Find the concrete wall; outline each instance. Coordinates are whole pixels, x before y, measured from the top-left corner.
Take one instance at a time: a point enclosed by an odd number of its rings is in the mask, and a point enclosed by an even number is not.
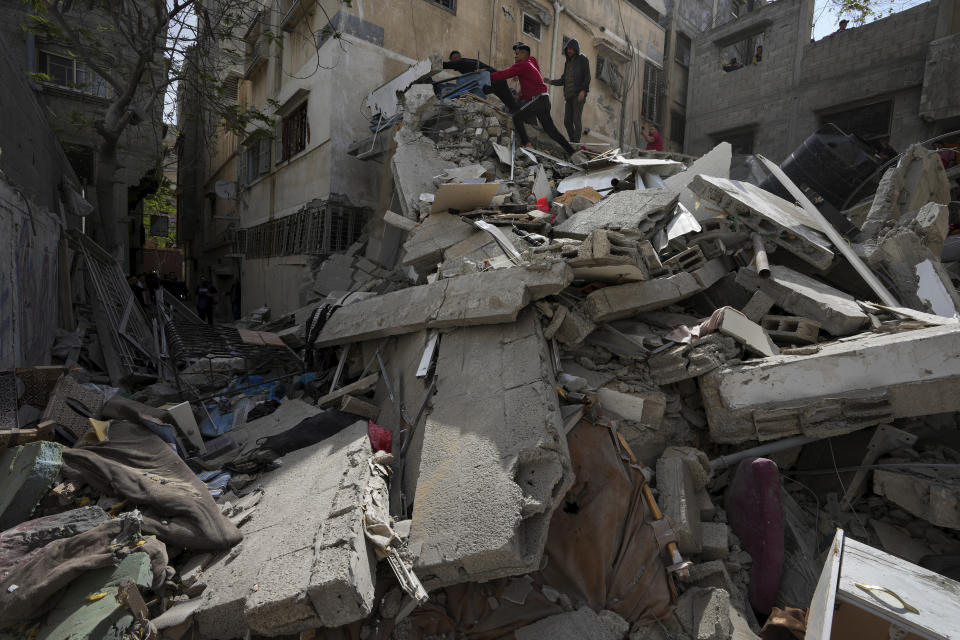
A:
[[[918,112],[928,46],[938,21],[938,0],[927,3],[864,26],[828,36],[817,42],[809,42],[813,4],[811,0],[773,2],[743,17],[706,32],[696,40],[691,74],[687,121],[687,152],[697,155],[708,150],[729,132],[754,131],[753,150],[780,162],[819,126],[824,112],[889,100],[893,102],[890,142],[896,148],[903,149],[911,142],[926,138],[937,126],[921,119]],[[763,34],[764,57],[762,62],[726,74],[721,68],[723,47],[744,36]]]

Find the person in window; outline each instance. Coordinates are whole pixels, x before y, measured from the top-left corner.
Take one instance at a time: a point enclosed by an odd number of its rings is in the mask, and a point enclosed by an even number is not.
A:
[[[523,104],[513,113],[513,121],[522,146],[531,146],[524,125],[524,121],[538,120],[545,133],[558,143],[570,158],[576,151],[557,129],[550,115],[551,107],[546,85],[541,74],[536,58],[532,57],[530,47],[519,41],[513,48],[515,56],[515,64],[503,70],[491,73],[491,81],[495,82],[517,77],[520,83],[520,98]]]
[[[218,291],[206,276],[201,276],[199,284],[196,290],[197,299],[196,304],[199,317],[203,320],[206,320],[212,327],[213,323],[213,316],[214,296]]]
[[[763,49],[762,45],[758,45],[754,56],[752,60],[752,64],[757,64],[761,62],[763,54]]]
[[[655,125],[651,125],[649,128],[645,127],[641,127],[641,134],[647,142],[646,146],[646,150],[657,151],[663,151],[663,147],[662,138],[658,131],[658,129]]]
[[[560,78],[547,81],[551,85],[562,86],[565,103],[564,123],[570,142],[575,143],[580,141],[582,132],[582,114],[591,79],[589,60],[580,51],[580,43],[575,39],[571,38],[567,43],[564,50],[564,54],[566,58],[563,74]]]
[[[462,74],[484,71],[491,72],[496,71],[493,67],[476,59],[464,58],[460,51],[454,50],[449,55],[448,61],[443,63],[443,68],[457,71]],[[516,102],[505,80],[501,80],[484,87],[484,93],[492,93],[500,99],[510,113],[516,110]]]
[[[724,72],[731,72],[735,70],[739,69],[743,67],[743,65],[739,63],[737,58],[733,56],[728,63],[722,66]]]

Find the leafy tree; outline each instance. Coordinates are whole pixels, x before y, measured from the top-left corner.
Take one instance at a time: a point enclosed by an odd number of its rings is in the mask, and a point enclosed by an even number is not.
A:
[[[168,180],[164,179],[156,192],[146,197],[143,203],[143,226],[147,231],[146,235],[152,238],[157,248],[168,248],[175,247],[177,243],[176,228],[176,216],[177,212],[175,195]],[[166,235],[160,236],[152,236],[150,232],[152,216],[165,215],[170,222]]]

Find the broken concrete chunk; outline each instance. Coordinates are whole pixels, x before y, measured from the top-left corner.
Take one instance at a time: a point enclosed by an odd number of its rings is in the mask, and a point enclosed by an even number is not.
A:
[[[675,615],[689,638],[693,640],[728,640],[732,637],[733,627],[730,617],[731,603],[729,594],[726,590],[715,588],[704,588],[696,587],[685,592],[678,601]]]
[[[375,420],[379,417],[380,410],[379,406],[352,396],[347,395],[341,400],[340,411],[347,413],[351,413],[371,420]]]
[[[555,335],[556,339],[563,344],[569,346],[574,346],[580,344],[585,339],[598,327],[576,308],[567,308],[567,310],[560,318],[560,323]]]
[[[674,275],[652,279],[647,281],[611,286],[590,293],[585,300],[585,310],[594,322],[604,322],[628,317],[642,312],[656,310],[685,299],[703,290],[701,283],[690,273],[682,272]]]
[[[825,436],[847,433],[870,426],[889,423],[896,418],[960,411],[960,397],[954,391],[960,382],[960,359],[955,357],[960,330],[956,324],[890,334],[872,335],[819,346],[818,352],[808,355],[780,355],[749,363],[723,367],[700,378],[700,386],[712,439],[717,442],[738,443],[750,440],[771,440],[792,435]]]
[[[677,542],[681,553],[699,553],[702,549],[701,526],[697,491],[704,487],[698,482],[693,467],[687,459],[677,456],[660,458],[657,463],[656,478],[660,506],[664,514],[670,521],[677,536]]]
[[[361,301],[337,310],[325,325],[315,344],[321,347],[409,333],[425,328],[440,328],[513,322],[521,310],[532,301],[558,293],[572,282],[573,272],[564,262],[496,270],[463,276],[405,289]]]
[[[703,199],[711,201],[733,219],[735,224],[745,226],[768,237],[777,244],[818,269],[825,270],[830,266],[835,255],[829,240],[801,208],[752,184],[700,175],[694,177],[689,188]]]
[[[767,315],[762,318],[761,324],[773,341],[779,344],[817,344],[820,324],[806,318],[791,316]]]
[[[648,363],[651,374],[657,383],[663,385],[701,376],[719,367],[728,360],[739,356],[740,350],[735,340],[721,334],[710,334],[691,344],[682,344],[662,350],[650,356]]]
[[[424,431],[410,537],[417,574],[428,588],[528,573],[539,568],[551,514],[574,480],[550,362],[549,347],[541,335],[535,312],[530,308],[511,325],[466,328],[444,335],[436,367],[437,389]]]
[[[372,610],[377,557],[367,545],[363,529],[363,495],[371,474],[368,458],[372,455],[364,420],[317,444],[284,456],[282,466],[264,477],[262,499],[245,530],[245,537],[240,546],[222,556],[205,571],[207,586],[195,616],[202,638],[242,637],[248,628],[265,635],[283,635],[323,626],[338,626],[366,617]]]
[[[706,560],[723,560],[727,558],[729,554],[729,528],[725,523],[702,522],[700,526],[701,528],[702,544],[701,557]]]
[[[618,283],[634,281],[642,281],[648,279],[648,272],[636,240],[628,238],[624,235],[604,230],[594,230],[586,237],[577,251],[577,256],[567,262],[574,270],[574,277],[578,280],[589,280],[610,283]]]
[[[740,311],[753,322],[760,322],[763,317],[769,313],[775,303],[773,299],[765,293],[758,289],[753,294],[748,302]]]
[[[585,238],[593,231],[599,229],[608,229],[625,233],[640,234],[644,237],[652,238],[656,231],[665,226],[675,207],[678,196],[671,190],[660,188],[656,189],[619,191],[608,196],[596,204],[575,214],[553,229],[557,237]]]
[[[413,220],[419,219],[420,208],[419,199],[421,193],[434,191],[433,177],[442,173],[451,163],[440,158],[435,143],[421,134],[406,131],[406,126],[397,133],[398,144],[391,160],[391,165],[395,188],[401,204],[403,216]]]
[[[771,265],[771,276],[766,279],[760,278],[756,271],[750,268],[741,268],[737,275],[737,283],[750,290],[759,289],[773,299],[778,306],[793,314],[814,320],[826,331],[835,336],[844,336],[855,333],[867,323],[868,318],[853,297],[826,284],[781,265]]]
[[[0,455],[0,532],[30,519],[37,505],[53,486],[62,465],[62,446],[48,441],[37,441],[4,450]]]
[[[873,492],[888,499],[910,513],[936,526],[960,530],[960,502],[957,497],[960,493],[960,484],[884,469],[875,469],[873,477]]]
[[[404,251],[402,262],[403,266],[411,266],[420,271],[425,271],[442,261],[445,250],[465,240],[477,232],[471,225],[465,223],[460,216],[447,213],[433,213],[412,231],[403,246]]]
[[[718,331],[733,338],[745,346],[751,351],[764,356],[770,356],[779,354],[779,350],[763,327],[751,321],[743,314],[732,308],[728,307],[724,309],[718,328]]]
[[[409,232],[417,227],[417,223],[416,221],[396,213],[388,210],[384,214],[383,219],[384,223],[404,231]]]
[[[559,614],[542,619],[535,623],[516,630],[515,634],[516,640],[542,640],[546,639],[557,640],[620,640],[621,636],[616,636],[610,629],[607,623],[595,611],[585,607],[575,611]]]
[[[665,187],[679,193],[679,202],[699,220],[705,217],[710,217],[715,214],[705,211],[704,207],[697,207],[697,197],[687,188],[694,177],[701,174],[725,179],[729,178],[732,155],[732,146],[726,142],[721,142],[710,151],[696,160],[684,171],[664,179]]]
[[[889,277],[895,295],[902,305],[943,316],[952,317],[960,308],[960,298],[947,272],[940,263],[939,257],[922,244],[922,238],[910,229],[898,227],[883,235],[876,246],[869,247],[866,262],[873,268],[881,271]]]

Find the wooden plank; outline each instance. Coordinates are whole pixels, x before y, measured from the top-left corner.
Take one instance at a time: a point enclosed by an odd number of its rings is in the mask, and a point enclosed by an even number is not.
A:
[[[897,625],[926,638],[956,638],[960,623],[960,583],[847,537],[844,542],[842,566],[837,591],[838,599],[858,606]],[[917,609],[918,613],[911,612],[895,597],[879,590],[868,590],[858,587],[856,583],[886,588],[895,593],[906,603]]]
[[[811,602],[808,614],[805,640],[826,640],[830,638],[843,549],[844,533],[842,529],[837,529],[832,543],[827,553],[827,557]]]
[[[374,386],[379,382],[379,373],[373,373],[357,381],[339,389],[320,398],[317,402],[317,406],[322,407],[330,404],[346,395],[354,393],[368,390]]]

